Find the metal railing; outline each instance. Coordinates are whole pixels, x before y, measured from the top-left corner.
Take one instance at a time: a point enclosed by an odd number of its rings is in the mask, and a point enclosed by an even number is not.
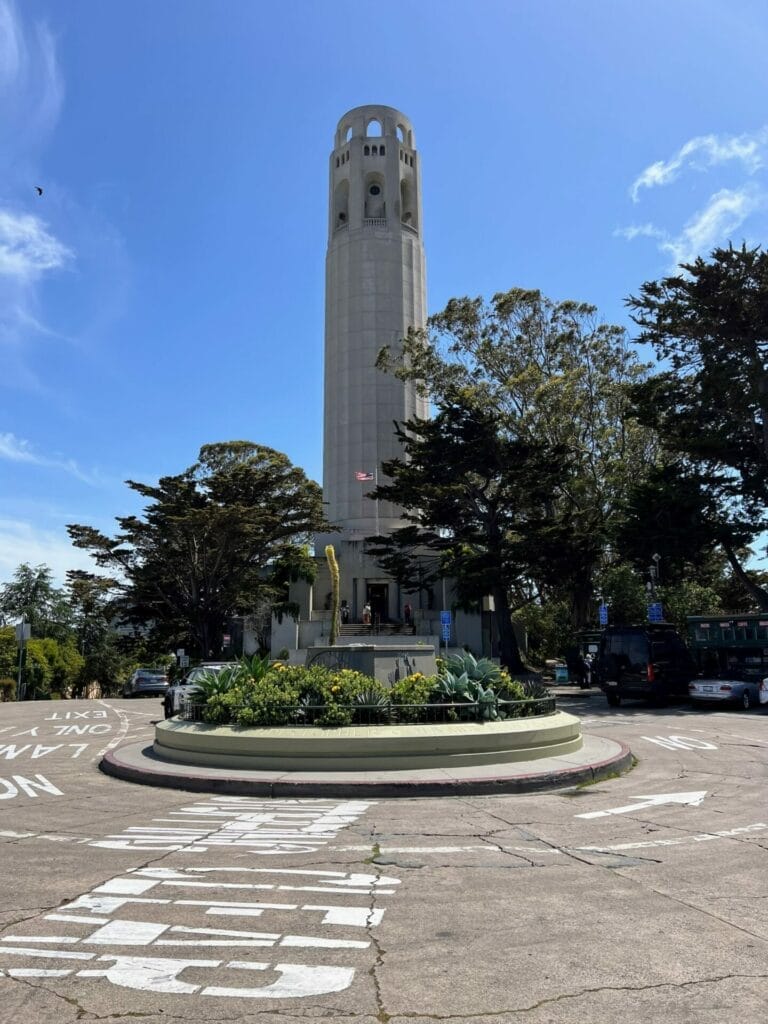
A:
[[[387,217],[377,217],[375,218],[364,218],[362,223],[366,226],[371,227],[387,227]]]
[[[458,722],[476,722],[546,716],[556,713],[556,700],[554,696],[518,700],[497,700],[490,702],[467,702],[424,704],[397,704],[389,702],[374,705],[352,704],[319,704],[303,703],[288,705],[278,702],[232,708],[230,722],[237,723],[240,712],[252,708],[256,718],[253,725],[301,727],[327,724],[323,720],[326,714],[336,711],[348,713],[351,719],[347,724],[360,725],[447,724]],[[204,722],[205,704],[190,698],[183,701],[179,715],[182,720],[192,722]]]

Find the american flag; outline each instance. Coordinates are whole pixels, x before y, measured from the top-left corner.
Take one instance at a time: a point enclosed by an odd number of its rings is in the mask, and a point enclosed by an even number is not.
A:
[[[374,480],[374,475],[372,472],[360,471],[355,471],[355,479],[362,482]]]

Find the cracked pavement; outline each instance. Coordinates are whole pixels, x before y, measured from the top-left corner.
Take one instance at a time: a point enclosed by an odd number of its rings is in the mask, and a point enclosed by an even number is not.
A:
[[[122,701],[3,705],[0,720],[0,778],[17,793],[0,800],[0,959],[3,1018],[18,1024],[68,1024],[72,1021],[334,1021],[343,1024],[412,1024],[429,1021],[547,1024],[658,1024],[718,1024],[736,1017],[746,1024],[762,1022],[768,1002],[768,714],[694,710],[682,705],[659,710],[631,704],[609,711],[598,696],[563,703],[586,720],[585,729],[627,742],[639,761],[632,773],[582,788],[523,795],[379,800],[312,849],[269,855],[237,845],[195,850],[204,840],[185,839],[178,849],[107,848],[92,845],[108,836],[132,837],[131,829],[177,827],[179,810],[206,802],[203,796],[133,785],[98,773],[98,753],[116,737],[151,738],[159,701]],[[179,975],[194,993],[125,988],[90,970],[100,960],[48,960],[3,952],[64,934],[63,952],[92,948],[65,905],[95,888],[146,869],[185,873],[213,867],[235,873],[199,877],[243,879],[253,869],[356,873],[400,882],[385,896],[374,881],[366,895],[313,896],[336,907],[363,908],[359,926],[319,924],[318,914],[288,894],[261,898],[295,902],[290,917],[272,908],[250,919],[221,906],[215,913],[234,916],[201,919],[197,900],[143,899],[120,910],[121,920],[159,931],[173,919],[174,930],[219,928],[207,948],[141,948],[132,937],[126,946],[81,955],[173,957],[212,961],[257,961],[258,973],[230,969],[228,985],[266,987],[279,979],[276,962],[352,970],[347,985],[327,994],[247,997],[203,995],[206,968],[191,966]],[[221,948],[235,934],[260,934],[341,938],[345,948]],[[701,805],[662,804],[591,819],[576,816],[630,806],[648,796],[705,790]],[[63,717],[74,709],[105,712],[91,722],[110,729],[61,736]],[[220,905],[243,899],[242,891],[206,885]],[[38,967],[66,970],[73,964],[86,974],[31,976]],[[27,792],[17,776],[47,783]]]

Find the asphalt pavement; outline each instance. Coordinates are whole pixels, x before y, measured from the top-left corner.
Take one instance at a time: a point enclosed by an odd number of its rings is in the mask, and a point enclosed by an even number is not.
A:
[[[601,696],[585,692],[562,699],[562,707],[582,716],[584,731],[626,743],[638,759],[634,770],[615,779],[543,793],[369,800],[241,797],[156,789],[107,777],[96,768],[107,748],[150,741],[159,700],[0,704],[0,987],[4,1019],[19,1024],[94,1020],[296,1022],[307,1018],[353,1024],[408,1024],[449,1019],[456,1024],[605,1024],[763,1022],[768,1001],[768,714],[675,706],[659,710],[631,703],[609,710]]]

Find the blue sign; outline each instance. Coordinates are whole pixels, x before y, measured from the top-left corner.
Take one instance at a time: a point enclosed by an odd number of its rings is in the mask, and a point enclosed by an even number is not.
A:
[[[452,616],[450,610],[441,610],[440,615],[440,621],[442,626],[450,626],[452,621]]]
[[[659,602],[655,602],[648,605],[647,611],[648,613],[648,620],[651,622],[659,623],[664,621],[663,605]]]
[[[602,604],[598,607],[599,623],[602,626],[607,626],[608,622],[608,605]]]

